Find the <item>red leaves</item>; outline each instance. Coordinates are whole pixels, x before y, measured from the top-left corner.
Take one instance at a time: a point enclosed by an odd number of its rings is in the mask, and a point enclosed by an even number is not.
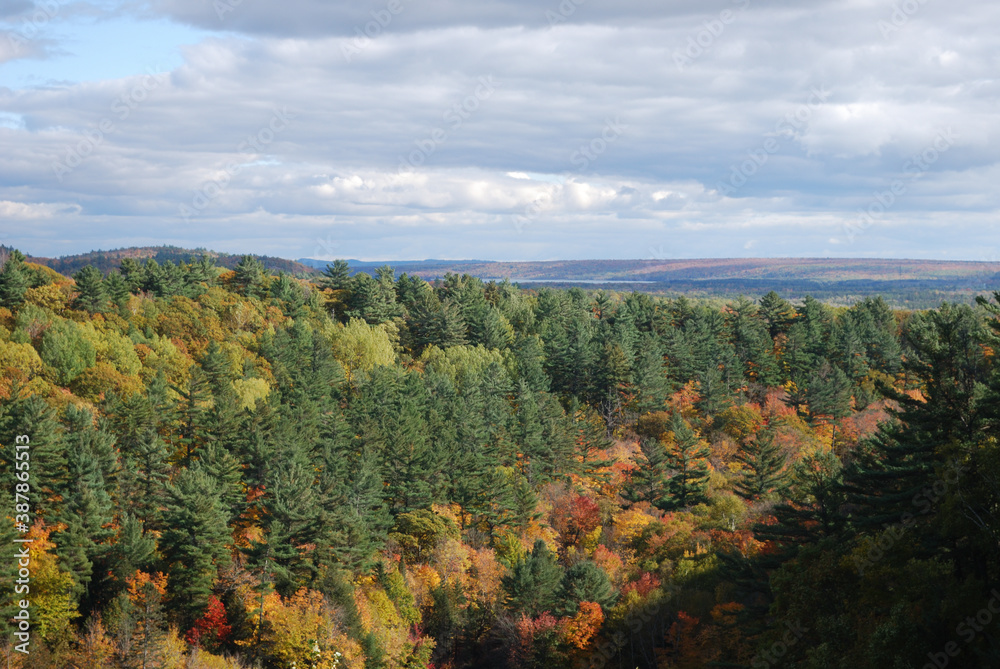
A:
[[[224,606],[219,599],[212,595],[209,599],[205,613],[186,634],[186,640],[191,644],[213,644],[224,641],[231,632],[231,627],[228,623],[227,616]]]
[[[564,496],[557,500],[551,516],[551,523],[563,539],[565,545],[576,545],[588,534],[598,527],[601,522],[599,507],[594,501],[584,495]]]

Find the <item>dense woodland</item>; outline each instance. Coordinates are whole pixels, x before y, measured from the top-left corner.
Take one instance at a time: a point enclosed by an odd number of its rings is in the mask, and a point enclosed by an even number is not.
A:
[[[202,257],[179,262],[125,259],[109,274],[88,266],[67,277],[11,253],[0,274],[0,473],[9,522],[0,523],[4,658],[10,667],[351,669],[800,667],[820,668],[1000,667],[1000,616],[988,612],[1000,582],[1000,322],[997,301],[895,313],[878,297],[836,310],[810,298],[794,306],[773,292],[757,302],[740,298],[721,308],[685,300],[575,289],[529,291],[454,274],[432,284],[388,269],[354,274],[339,260],[313,281],[270,272],[250,256],[229,271]],[[11,631],[16,536],[31,542],[31,654],[18,653]],[[25,535],[14,527],[15,438],[29,434],[31,528]]]

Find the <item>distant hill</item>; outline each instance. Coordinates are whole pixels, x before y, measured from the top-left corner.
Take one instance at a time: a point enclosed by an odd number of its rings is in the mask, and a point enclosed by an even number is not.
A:
[[[433,282],[449,273],[468,274],[486,280],[508,280],[524,287],[580,287],[709,298],[759,297],[772,290],[793,301],[811,295],[831,304],[850,304],[868,295],[881,295],[898,308],[930,308],[944,301],[970,302],[975,296],[1000,289],[1000,263],[919,260],[791,258],[766,259],[624,260],[586,260],[523,262],[470,260],[372,261],[347,260],[353,271],[372,273],[380,266],[390,264],[397,274],[407,273]],[[204,254],[214,258],[218,265],[233,269],[242,255],[168,246],[122,248],[54,258],[29,256],[29,260],[49,267],[67,276],[90,264],[106,273],[120,266],[123,257],[179,262]],[[294,260],[260,255],[256,256],[271,272],[284,271],[300,276],[317,275],[330,261],[305,258]],[[0,264],[7,249],[0,248]]]
[[[850,304],[867,295],[881,294],[898,307],[925,308],[939,305],[943,300],[969,302],[977,295],[1000,288],[1000,263],[920,260],[801,258],[759,259],[627,260],[589,260],[536,262],[452,261],[439,260],[382,262],[347,261],[355,271],[371,272],[378,266],[389,264],[399,273],[405,272],[429,280],[443,277],[446,273],[469,274],[485,280],[509,280],[524,286],[550,285],[557,287],[580,286],[709,297],[761,296],[773,289],[787,299],[801,299],[807,294],[834,304]],[[321,268],[330,261],[299,259],[301,263]]]
[[[64,275],[69,276],[86,266],[91,265],[105,273],[109,272],[119,267],[123,258],[130,257],[141,261],[151,257],[161,264],[167,261],[178,263],[204,255],[214,258],[218,265],[231,269],[238,264],[242,256],[201,249],[187,249],[171,246],[154,246],[152,247],[134,247],[104,251],[93,251],[89,253],[52,258],[28,256],[28,261],[47,266]],[[303,275],[315,274],[317,270],[307,265],[291,260],[268,256],[255,256],[271,271],[284,271],[292,274]]]

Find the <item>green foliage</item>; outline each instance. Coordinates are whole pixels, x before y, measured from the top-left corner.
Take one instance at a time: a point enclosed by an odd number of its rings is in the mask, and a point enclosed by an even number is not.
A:
[[[42,360],[52,371],[52,380],[61,385],[68,385],[84,371],[96,364],[96,348],[84,334],[83,329],[72,321],[58,320],[44,331],[38,351]]]
[[[87,266],[73,276],[78,294],[74,301],[74,308],[87,310],[91,314],[104,311],[107,305],[108,295],[103,276],[100,271],[91,266]]]
[[[525,559],[515,565],[508,576],[504,576],[502,583],[507,596],[507,605],[511,610],[534,617],[546,611],[554,611],[559,601],[559,590],[563,577],[563,572],[554,555],[542,540],[536,540],[532,549]],[[573,590],[568,590],[569,595],[575,594]]]

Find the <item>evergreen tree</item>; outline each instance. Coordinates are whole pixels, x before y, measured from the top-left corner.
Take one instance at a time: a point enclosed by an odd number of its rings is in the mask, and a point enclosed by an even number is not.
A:
[[[628,501],[635,502],[643,501],[656,505],[664,498],[667,474],[667,454],[663,444],[657,439],[647,439],[640,440],[640,447],[643,457],[638,463],[637,469],[632,471],[630,485],[623,491],[623,495]]]
[[[640,351],[633,375],[633,381],[635,392],[633,403],[635,409],[640,415],[655,411],[662,411],[670,394],[668,377],[663,355],[658,342],[653,338],[649,338],[640,347]]]
[[[104,311],[107,305],[108,297],[106,286],[101,272],[92,266],[88,265],[79,271],[73,276],[78,294],[74,301],[74,307],[85,310],[92,314]]]
[[[288,316],[295,316],[300,315],[306,302],[304,289],[291,276],[284,272],[279,272],[277,278],[273,283],[271,289],[271,297],[277,300],[281,303],[283,313]]]
[[[26,290],[31,287],[31,279],[28,268],[24,264],[25,256],[15,249],[9,255],[0,272],[0,306],[12,309],[19,307],[23,303]]]
[[[528,555],[514,566],[510,574],[502,577],[502,584],[507,596],[506,605],[513,611],[535,617],[545,611],[554,611],[559,601],[559,590],[563,576],[563,570],[559,565],[555,554],[550,551],[544,541],[537,539]]]
[[[128,282],[118,271],[110,273],[104,281],[104,286],[106,290],[108,299],[120,312],[126,308],[131,294]]]
[[[572,615],[576,613],[581,602],[595,602],[605,609],[612,605],[618,596],[606,572],[591,560],[582,560],[569,568],[564,574],[557,597],[560,603],[560,615]]]
[[[689,424],[679,414],[675,414],[671,423],[672,437],[667,447],[665,466],[672,475],[666,480],[665,494],[658,506],[665,509],[682,509],[707,501],[706,495],[708,484],[708,447],[691,428]]]
[[[351,271],[348,263],[342,259],[337,259],[331,264],[327,264],[322,273],[322,277],[320,281],[320,285],[325,288],[329,288],[335,291],[340,291],[348,288]]]
[[[381,268],[378,280],[365,272],[360,272],[351,277],[349,285],[350,294],[347,303],[347,309],[344,315],[345,320],[352,318],[360,318],[372,325],[377,325],[391,320],[401,314],[401,310],[396,301],[395,289],[391,278],[392,270],[385,271]]]
[[[795,308],[788,302],[782,298],[774,291],[769,291],[760,301],[760,314],[767,325],[770,338],[775,339],[780,335],[786,333],[796,317]]]
[[[735,482],[735,493],[747,501],[760,501],[776,494],[783,494],[788,475],[785,469],[786,459],[780,447],[775,442],[773,432],[769,429],[763,429],[755,437],[742,445],[735,458],[743,467],[740,477]]]
[[[235,274],[232,281],[236,291],[242,295],[263,300],[268,296],[269,288],[269,277],[263,264],[256,257],[249,255],[244,255],[235,268]]]
[[[144,267],[133,258],[126,257],[122,259],[119,271],[127,286],[130,293],[134,293],[144,289]]]
[[[168,496],[164,518],[165,528],[161,537],[160,546],[168,570],[172,596],[171,605],[179,614],[186,630],[203,611],[207,603],[218,568],[228,562],[228,546],[231,542],[226,515],[214,486],[206,473],[196,468],[181,470],[167,489]]]
[[[851,383],[840,367],[832,366],[828,361],[824,361],[817,371],[810,378],[806,393],[810,414],[814,418],[818,418],[830,421],[836,426],[837,421],[851,414]]]

